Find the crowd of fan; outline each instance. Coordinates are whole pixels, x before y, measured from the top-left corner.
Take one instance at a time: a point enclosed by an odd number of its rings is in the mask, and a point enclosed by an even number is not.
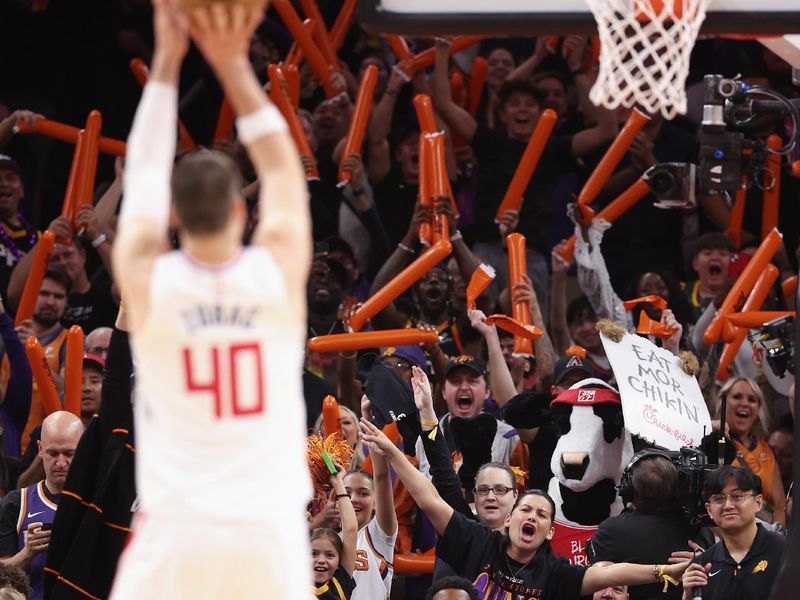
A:
[[[553,434],[506,423],[504,412],[535,392],[544,403],[587,376],[614,382],[595,324],[601,317],[617,320],[631,330],[641,311],[678,329],[663,345],[676,353],[691,349],[701,361],[700,383],[718,427],[720,398],[727,397],[728,459],[761,476],[759,485],[736,470],[706,496],[723,507],[763,488],[764,505],[758,517],[781,532],[790,514],[785,501],[792,484],[790,389],[744,346],[727,381],[716,381],[719,348],[704,345],[702,332],[760,239],[761,197],[755,189],[748,199],[740,248],[726,234],[730,209],[717,197],[704,197],[695,209],[664,211],[646,197],[608,230],[595,222],[578,237],[575,267],[552,250],[575,230],[567,208],[628,115],[595,107],[587,100],[594,72],[587,38],[489,39],[450,58],[446,40],[409,39],[415,51],[435,45],[436,65],[406,80],[384,40],[352,26],[340,55],[350,94],[326,100],[306,67],[301,70],[301,118],[321,176],[309,183],[315,249],[308,289],[308,338],[345,331],[348,312],[398,274],[420,254],[419,226],[435,211],[448,215],[453,256],[436,266],[371,321],[372,328],[421,327],[437,330],[440,344],[379,348],[374,363],[369,353],[307,353],[303,376],[309,429],[319,429],[323,397],[330,394],[340,401],[342,432],[355,451],[347,475],[334,478],[330,499],[311,517],[315,578],[321,598],[423,597],[431,578],[392,577],[391,556],[434,545],[413,482],[391,476],[397,469],[391,451],[377,452],[383,441],[359,421],[380,398],[362,398],[365,379],[379,365],[391,367],[415,393],[423,436],[397,438],[452,508],[454,524],[441,531],[441,556],[457,557],[458,535],[468,535],[461,515],[502,532],[513,506],[530,501],[519,489],[548,487]],[[0,72],[0,332],[2,336],[2,459],[0,463],[0,583],[27,597],[43,598],[43,569],[51,533],[31,513],[26,494],[44,480],[42,505],[58,505],[80,433],[114,402],[114,420],[106,422],[105,436],[116,426],[131,429],[128,386],[114,380],[114,395],[104,386],[103,371],[126,333],[114,326],[120,301],[108,264],[122,189],[122,162],[101,157],[95,206],[85,206],[73,224],[57,213],[67,172],[62,143],[14,134],[16,124],[43,117],[78,123],[92,107],[104,112],[104,132],[124,139],[138,95],[125,65],[129,58],[150,56],[149,4],[130,0],[102,14],[109,31],[99,42],[108,51],[89,55],[80,44],[72,52],[95,74],[98,62],[108,69],[108,79],[89,81],[70,101],[71,83],[61,79],[33,84],[27,76],[46,58],[4,49],[15,40],[25,49],[35,39],[49,47],[68,38],[58,24],[59,3],[35,2],[0,19],[8,34],[1,53],[18,58]],[[655,115],[636,138],[599,197],[598,205],[609,202],[655,163],[695,161],[703,74],[713,71],[796,95],[788,66],[755,43],[711,39],[697,43],[689,83],[690,111],[671,123]],[[63,391],[66,330],[77,323],[86,335],[80,422],[47,416],[23,348],[29,335],[38,337],[59,391]],[[447,132],[447,165],[457,212],[447,201],[430,208],[418,204],[419,128],[411,100],[417,92],[431,95],[439,126]],[[221,93],[198,55],[191,55],[183,74],[181,115],[198,142],[209,144]],[[558,123],[527,189],[521,210],[494,217],[542,109],[555,110]],[[378,67],[379,79],[362,152],[346,157],[353,181],[338,188],[337,172],[360,73],[370,64]],[[546,332],[534,342],[535,357],[513,356],[514,338],[483,322],[485,313],[510,312],[512,297],[529,301],[533,324]],[[774,261],[784,280],[797,270],[799,180],[784,173],[778,226],[785,238]],[[13,317],[31,265],[32,251],[45,228],[61,239],[51,257],[32,319],[14,324]],[[291,41],[279,18],[271,13],[252,41],[251,62],[266,84],[266,65],[281,60]],[[468,72],[476,55],[487,57],[489,74],[475,116],[451,97],[450,72]],[[440,560],[427,598],[476,598],[473,588],[449,576],[460,575],[473,581],[476,572]],[[596,533],[595,559],[638,562],[620,548],[637,528],[610,520]],[[504,235],[516,230],[526,236],[528,281],[510,290]],[[647,502],[646,494],[663,499],[668,482],[648,489],[641,476],[630,515],[657,515],[675,510],[673,502]],[[466,284],[481,262],[493,266],[498,276],[471,311],[466,304]],[[235,159],[248,183],[244,191],[255,222],[258,184],[240,144],[216,144]],[[619,301],[650,294],[667,299],[669,311],[642,306],[626,315]],[[687,539],[714,541],[682,528],[673,548],[640,562],[666,563],[671,551],[688,550]],[[765,303],[765,311],[794,308],[778,286]],[[613,585],[593,597],[623,599],[628,589]],[[319,2],[326,19],[336,16],[337,2]],[[670,472],[657,459],[643,463],[653,472]],[[12,567],[30,573],[34,595]],[[584,358],[566,356],[570,345],[584,348]],[[339,506],[342,495],[350,495],[353,510]],[[710,435],[706,446],[712,454],[719,436]],[[420,376],[430,381],[433,391],[426,396]],[[369,454],[372,473],[359,470]],[[42,28],[61,32],[45,41]],[[663,530],[651,522],[646,535]],[[131,93],[116,104],[121,89]]]

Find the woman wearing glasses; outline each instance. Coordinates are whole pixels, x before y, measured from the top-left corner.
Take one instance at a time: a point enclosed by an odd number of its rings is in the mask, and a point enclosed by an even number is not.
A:
[[[771,589],[782,562],[786,541],[783,535],[768,531],[756,522],[756,514],[762,507],[764,501],[759,477],[747,468],[726,465],[711,473],[705,483],[704,494],[707,499],[706,508],[719,530],[722,539],[696,558],[683,575],[683,600],[691,600],[694,596],[694,587],[703,587],[703,600],[717,600],[732,598],[769,598]]]
[[[410,463],[395,445],[369,421],[362,419],[363,438],[372,451],[385,455],[418,505],[427,514],[440,537],[437,546],[437,556],[443,559],[460,575],[472,581],[480,596],[486,598],[505,597],[512,594],[517,600],[571,600],[617,584],[639,584],[680,577],[687,563],[672,565],[636,565],[624,563],[603,567],[589,567],[573,566],[565,559],[556,558],[548,546],[553,534],[553,517],[555,509],[552,499],[541,490],[528,490],[517,497],[509,513],[503,516],[503,533],[470,519],[443,500],[432,483]],[[428,381],[416,377],[411,381],[416,393],[430,394]]]
[[[478,469],[475,479],[474,496],[475,513],[473,512],[467,500],[462,493],[461,481],[454,470],[450,451],[439,428],[427,377],[422,370],[414,365],[411,375],[411,383],[414,393],[415,403],[419,412],[422,434],[423,445],[428,462],[432,481],[439,495],[456,511],[471,519],[475,519],[492,529],[502,530],[505,517],[509,514],[518,494],[515,473],[507,464],[496,462],[487,462]]]

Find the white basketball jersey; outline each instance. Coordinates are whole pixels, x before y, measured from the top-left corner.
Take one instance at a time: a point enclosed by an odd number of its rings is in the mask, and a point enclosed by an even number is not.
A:
[[[288,306],[285,281],[272,256],[264,248],[246,248],[227,264],[216,268],[199,264],[180,251],[171,252],[156,260],[152,276],[148,315],[142,330],[132,337],[136,376],[135,403],[137,482],[143,513],[157,513],[271,521],[303,511],[312,493],[305,453],[305,409],[301,378],[305,338],[304,309]]]
[[[391,587],[394,569],[393,564],[395,543],[397,532],[392,535],[385,534],[379,525],[376,517],[372,517],[368,524],[359,530],[357,536],[357,549],[355,570],[353,576],[356,583],[356,587],[352,594],[352,600],[388,600],[391,593]]]

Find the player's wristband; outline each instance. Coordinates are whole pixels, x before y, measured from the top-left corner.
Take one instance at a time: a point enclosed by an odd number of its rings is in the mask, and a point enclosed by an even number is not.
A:
[[[288,126],[283,116],[277,108],[271,104],[266,104],[253,112],[236,119],[236,127],[239,140],[246,145],[251,143],[264,136],[274,133],[284,133],[288,131]]]

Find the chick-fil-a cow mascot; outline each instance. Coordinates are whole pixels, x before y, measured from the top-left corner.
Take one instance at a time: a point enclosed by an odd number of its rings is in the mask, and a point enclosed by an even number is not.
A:
[[[566,557],[575,564],[588,564],[585,552],[586,544],[603,519],[619,514],[623,507],[617,493],[617,486],[625,466],[634,454],[631,438],[624,425],[620,396],[616,390],[601,380],[592,378],[579,382],[553,399],[550,406],[552,423],[557,436],[556,446],[551,459],[552,478],[547,490],[557,504],[554,522],[555,535],[551,543],[556,554]]]

